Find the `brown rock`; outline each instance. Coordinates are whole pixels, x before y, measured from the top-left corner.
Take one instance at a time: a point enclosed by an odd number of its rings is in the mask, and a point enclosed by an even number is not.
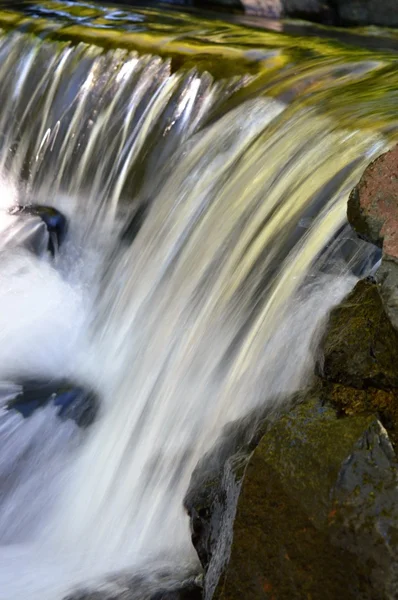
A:
[[[348,203],[347,212],[348,220],[359,236],[383,248],[383,253],[398,260],[398,144],[393,149],[377,158],[367,167],[360,181],[351,193]]]

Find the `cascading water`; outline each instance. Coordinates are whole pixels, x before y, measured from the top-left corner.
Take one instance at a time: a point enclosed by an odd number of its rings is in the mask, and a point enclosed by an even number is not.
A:
[[[265,61],[263,70],[216,81],[209,73],[175,68],[170,60],[125,49],[103,50],[97,46],[53,41],[54,22],[39,38],[18,30],[3,34],[0,40],[1,226],[3,230],[0,257],[0,372],[4,401],[18,377],[71,378],[96,390],[101,400],[100,416],[90,429],[81,430],[71,421],[61,422],[50,405],[26,419],[2,406],[0,416],[0,600],[59,600],[78,585],[99,587],[107,574],[125,569],[132,574],[167,564],[173,572],[197,567],[181,502],[195,464],[216,439],[225,424],[257,406],[279,404],[307,381],[312,369],[311,352],[327,311],[346,293],[371,254],[344,228],[346,195],[369,160],[389,145],[397,129],[393,78],[397,79],[392,55],[333,48],[315,63],[313,56],[284,60],[274,33],[268,42],[280,59],[272,68],[256,42],[246,52]],[[69,217],[68,237],[55,259],[35,257],[21,247],[21,238],[5,209],[29,201],[56,206]],[[126,579],[111,583],[121,594],[129,588],[129,597],[145,598],[145,591],[133,593]]]

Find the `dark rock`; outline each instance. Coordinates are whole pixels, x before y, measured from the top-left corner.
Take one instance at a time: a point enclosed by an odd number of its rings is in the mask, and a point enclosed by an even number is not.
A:
[[[217,443],[199,462],[193,471],[188,489],[184,499],[184,506],[190,518],[192,541],[204,569],[211,571],[207,573],[207,582],[211,579],[213,571],[217,571],[220,567],[217,563],[226,561],[227,557],[221,548],[227,548],[230,543],[230,537],[232,533],[232,524],[245,466],[249,456],[276,415],[268,409],[254,410],[244,418],[229,424],[225,427]],[[213,552],[217,545],[216,557],[213,561]]]
[[[129,245],[133,242],[142,226],[147,215],[148,209],[148,202],[137,207],[132,216],[130,216],[126,225],[122,231],[120,238],[122,243],[125,243]]]
[[[107,578],[106,580],[98,584],[98,589],[81,589],[71,593],[67,596],[62,600],[202,600],[202,588],[200,575],[196,577],[192,576],[184,580],[177,581],[175,576],[170,572],[157,572],[155,566],[155,572],[144,575],[140,575],[116,574]]]
[[[40,218],[46,226],[49,236],[48,245],[48,249],[53,256],[65,238],[67,230],[67,219],[63,214],[53,207],[34,204],[30,204],[26,205],[19,205],[10,209],[10,214],[22,217],[30,216]]]
[[[380,266],[375,274],[375,278],[377,282],[380,295],[382,299],[385,311],[393,327],[398,331],[398,263],[395,258],[384,256]]]
[[[209,585],[205,577],[205,600],[212,598],[245,599],[275,598],[282,599],[323,598],[333,600],[337,598],[372,600],[395,598],[397,593],[395,540],[398,532],[398,511],[397,462],[386,432],[375,416],[360,416],[338,419],[333,409],[324,406],[315,398],[297,407],[270,426],[248,462],[236,512],[229,561],[220,574],[214,595],[214,581]]]
[[[150,600],[202,600],[203,595],[202,594],[203,591],[201,586],[197,582],[195,579],[190,579],[173,588],[160,590],[151,595]]]
[[[359,281],[353,291],[335,308],[331,311],[325,335],[321,345],[324,356],[317,367],[322,377],[331,382],[362,389],[372,387],[388,390],[392,388],[398,388],[398,335],[385,312],[376,283],[370,279]]]
[[[333,4],[324,0],[282,0],[283,11],[282,16],[306,19],[326,24],[335,24],[337,16]]]
[[[99,403],[96,394],[92,391],[68,381],[58,381],[49,382],[37,381],[25,381],[21,383],[21,392],[14,398],[8,401],[6,405],[8,410],[17,410],[24,418],[28,418],[36,409],[51,403],[60,408],[57,413],[62,420],[70,419],[75,421],[78,426],[83,427],[87,427],[93,423],[97,415],[99,408]]]
[[[396,0],[335,0],[336,7],[339,17],[340,24],[351,25],[367,25],[371,24],[389,27],[394,27],[398,26],[398,12]]]

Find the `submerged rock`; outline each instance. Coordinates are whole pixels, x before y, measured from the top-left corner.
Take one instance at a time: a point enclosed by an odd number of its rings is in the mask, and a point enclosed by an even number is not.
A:
[[[10,209],[10,214],[23,218],[30,217],[35,217],[40,219],[45,224],[48,235],[48,239],[46,242],[48,250],[53,256],[65,238],[67,230],[67,219],[61,212],[54,208],[49,206],[44,206],[36,204],[29,204],[27,205],[19,205]],[[34,247],[37,247],[37,242],[35,242]],[[28,239],[26,243],[30,243]]]
[[[63,600],[202,600],[202,588],[200,576],[192,576],[182,581],[176,581],[176,577],[167,571],[163,573],[156,573],[156,567],[154,573],[139,575],[117,574],[108,578],[103,582],[98,584],[98,588],[88,589],[82,589],[75,591],[63,598]]]
[[[202,588],[199,584],[196,578],[191,578],[180,584],[168,589],[167,588],[161,589],[151,595],[150,600],[202,600]]]
[[[68,381],[58,381],[49,382],[37,381],[26,381],[21,384],[21,391],[12,399],[7,402],[6,407],[9,410],[14,410],[20,413],[24,418],[28,418],[37,409],[51,403],[58,408],[57,415],[63,420],[72,419],[79,427],[87,427],[93,423],[97,415],[99,408],[99,402],[95,393],[83,387]]]

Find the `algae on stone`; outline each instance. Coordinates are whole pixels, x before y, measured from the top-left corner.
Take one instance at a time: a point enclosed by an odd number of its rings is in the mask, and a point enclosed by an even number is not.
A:
[[[321,344],[323,355],[320,364],[321,377],[332,382],[361,389],[372,387],[388,390],[392,388],[398,388],[398,334],[392,325],[385,312],[379,293],[377,284],[371,280],[367,279],[358,282],[353,291],[335,308],[331,311],[323,340]]]
[[[220,579],[214,598],[231,600],[241,598],[246,600],[279,598],[277,600],[335,598],[375,600],[394,597],[396,551],[390,541],[398,531],[398,508],[397,467],[394,453],[384,429],[373,415],[339,419],[332,408],[323,406],[315,397],[279,419],[266,433],[248,463],[236,512],[230,560]]]

